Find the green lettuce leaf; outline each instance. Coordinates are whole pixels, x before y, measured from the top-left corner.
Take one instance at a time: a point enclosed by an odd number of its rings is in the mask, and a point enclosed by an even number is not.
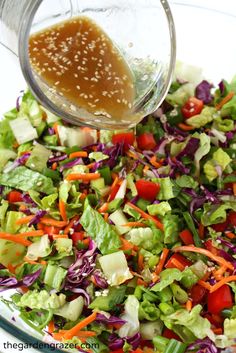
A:
[[[66,297],[65,295],[61,293],[58,295],[55,293],[50,294],[45,290],[37,291],[39,290],[29,290],[29,291],[21,296],[19,301],[17,302],[17,306],[22,307],[28,307],[32,309],[42,309],[46,310],[53,309],[57,309],[63,306],[66,302]]]
[[[158,204],[155,204],[147,206],[148,213],[151,215],[156,216],[156,215],[165,216],[166,213],[170,211],[171,211],[171,207],[169,203],[167,201],[163,201]]]
[[[197,133],[192,136],[199,138],[200,140],[200,145],[196,152],[194,157],[196,168],[196,175],[199,175],[200,171],[200,161],[203,157],[209,153],[211,146],[211,142],[210,138],[207,134],[203,133],[199,134]]]
[[[159,308],[157,308],[155,304],[150,302],[146,299],[144,301],[140,302],[139,309],[139,319],[141,320],[156,321],[160,316],[160,312]]]
[[[223,172],[225,169],[230,163],[232,161],[228,154],[221,148],[220,148],[215,152],[213,154],[213,158],[205,163],[204,166],[204,172],[209,181],[213,181],[214,179],[218,177],[218,175],[216,167],[220,167]]]
[[[36,144],[33,149],[30,156],[27,161],[26,164],[27,167],[31,169],[42,173],[43,169],[47,167],[47,162],[51,154],[51,151],[46,148],[42,145],[40,144]]]
[[[173,190],[173,183],[172,183],[170,178],[168,177],[164,178],[156,178],[152,180],[160,184],[160,190],[157,196],[158,200],[168,200],[174,197]]]
[[[191,176],[185,175],[183,175],[181,176],[176,179],[176,183],[179,187],[184,188],[191,188],[195,189],[198,185],[198,184]]]
[[[175,281],[180,281],[183,276],[182,272],[180,270],[176,269],[172,268],[174,269],[166,269],[161,272],[160,277],[160,282],[153,286],[151,290],[156,292],[160,292],[165,288],[167,287]]]
[[[116,251],[120,248],[121,244],[118,234],[114,231],[110,224],[104,221],[103,217],[88,204],[85,208],[81,218],[80,222],[84,229],[89,235],[96,243],[98,247],[102,254],[108,254]]]
[[[204,211],[201,217],[201,221],[204,226],[208,226],[212,224],[214,224],[223,223],[226,219],[227,215],[226,211],[230,209],[236,211],[236,203],[229,202],[225,202],[227,203],[221,205],[215,204],[211,204],[207,203],[203,205]]]
[[[128,295],[128,296],[125,302],[124,313],[121,315],[121,319],[125,320],[127,322],[123,325],[122,325],[118,332],[119,336],[122,337],[132,336],[136,334],[139,330],[140,325],[139,320],[139,302],[137,298],[133,295]]]
[[[195,115],[192,117],[187,119],[186,122],[187,124],[192,126],[196,128],[199,128],[204,126],[213,120],[216,114],[217,114],[217,110],[215,108],[206,106],[202,111],[200,114]]]
[[[42,192],[48,195],[57,191],[53,184],[52,180],[37,172],[29,169],[23,166],[20,166],[5,174],[0,174],[0,184],[14,188],[24,191],[34,190],[40,192]]]
[[[90,309],[97,309],[105,311],[109,311],[113,309],[116,305],[122,303],[124,299],[126,290],[126,286],[116,286],[118,287],[114,287],[110,288],[108,294],[105,296],[100,296],[95,298],[89,306]]]
[[[162,221],[164,226],[164,243],[167,244],[171,244],[175,243],[178,239],[179,229],[179,216],[175,215],[170,214],[172,213],[168,213],[163,217]]]

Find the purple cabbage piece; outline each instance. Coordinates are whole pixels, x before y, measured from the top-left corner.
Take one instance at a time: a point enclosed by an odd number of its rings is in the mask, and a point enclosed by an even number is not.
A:
[[[192,201],[190,203],[189,209],[190,207],[190,212],[193,216],[193,212],[199,208],[205,203],[206,199],[206,197],[202,196],[203,197],[199,197],[192,199]]]
[[[223,79],[218,85],[221,95],[223,95],[225,90],[225,85]]]
[[[130,200],[130,203],[135,204],[136,204],[139,199],[139,196],[138,195],[134,197]]]
[[[208,82],[209,81],[204,80],[196,87],[195,94],[196,97],[204,102],[204,104],[208,104],[212,102],[213,97],[211,94],[211,88],[214,86]]]
[[[98,313],[96,317],[96,321],[99,322],[110,325],[110,324],[114,324],[123,325],[127,322],[125,320],[118,318],[120,317],[112,316],[106,317],[105,315]]]
[[[140,333],[139,332],[134,335],[130,337],[127,337],[126,339],[128,343],[132,346],[133,350],[137,349],[140,343],[141,337]]]
[[[48,131],[49,135],[51,136],[55,134],[55,132],[54,128],[50,127],[49,126]]]
[[[23,202],[30,205],[34,207],[38,206],[37,205],[32,199],[29,195],[30,194],[22,194],[22,198]]]
[[[106,160],[106,165],[112,168],[117,164],[117,160],[119,156],[123,155],[123,144],[117,143],[117,144],[111,147],[107,148],[105,148],[102,152],[107,155],[109,155],[109,158],[110,159]]]
[[[137,333],[133,335],[133,336],[121,338],[119,337],[115,334],[111,334],[108,339],[108,345],[111,350],[114,350],[121,349],[126,341],[131,345],[133,350],[137,349],[139,345],[141,340],[141,336],[140,333]]]
[[[50,158],[49,158],[48,162],[50,163],[59,162],[65,160],[67,158],[67,154],[62,154],[64,155],[57,156]]]
[[[225,245],[227,247],[235,254],[236,254],[236,245],[235,245],[230,242],[226,240],[221,237],[216,238],[221,242],[221,244]]]
[[[29,223],[29,226],[31,226],[39,223],[41,218],[47,214],[48,213],[44,210],[40,210],[38,211],[37,211],[35,215]]]
[[[200,140],[197,138],[191,137],[188,142],[184,148],[177,156],[177,158],[181,158],[185,156],[191,157],[193,160],[195,152],[198,150],[200,144]]]
[[[166,132],[170,135],[176,137],[182,141],[183,141],[183,137],[186,138],[189,134],[186,132],[175,127],[170,126],[168,123],[163,123],[163,127],[165,131]]]
[[[171,159],[169,155],[167,158],[168,165],[174,170],[178,169],[181,173],[185,174],[189,174],[190,170],[180,161],[176,158],[174,163]]]
[[[21,102],[24,94],[24,90],[21,90],[20,93],[21,94],[17,97],[16,102],[16,108],[18,112],[20,109]]]
[[[81,288],[71,288],[67,287],[67,289],[68,289],[72,292],[77,294],[81,294],[84,297],[85,301],[85,305],[87,306],[91,303],[91,299],[89,295],[86,291],[87,290],[85,290]]]
[[[220,202],[216,196],[206,188],[203,186],[201,186],[201,188],[205,196],[207,202],[208,201],[209,201],[214,204],[219,204]]]
[[[220,353],[220,349],[218,349],[215,345],[209,338],[206,338],[202,340],[199,339],[194,342],[194,343],[189,345],[187,349],[189,351],[194,350],[194,352],[199,353]]]
[[[10,166],[6,168],[6,171],[9,172],[13,170],[19,166],[22,165],[24,165],[26,161],[29,157],[31,153],[25,153],[25,154],[15,160]]]
[[[165,155],[165,148],[168,143],[169,143],[168,139],[167,139],[163,137],[164,138],[162,138],[158,141],[157,145],[154,149],[154,152],[157,153],[162,154],[160,155]]]
[[[32,285],[37,279],[40,275],[42,270],[40,269],[35,272],[31,274],[25,276],[19,281],[14,277],[4,278],[0,278],[0,292],[10,289],[18,288],[19,287],[23,285],[27,286],[28,287]]]
[[[63,172],[63,170],[71,168],[77,165],[82,165],[84,164],[82,158],[78,158],[65,164],[60,167],[60,172]]]
[[[235,134],[231,131],[227,132],[226,131],[225,135],[227,139],[228,140],[229,140],[233,139],[234,135]]]
[[[2,185],[0,185],[0,195],[2,195],[4,190],[4,186]]]
[[[96,258],[97,256],[96,249],[96,245],[91,239],[90,241],[89,248],[88,250],[84,250],[76,251],[76,260],[74,264],[73,264],[69,267],[66,281],[65,285],[65,289],[72,290],[73,288],[77,288],[82,286],[85,279],[94,271]]]
[[[104,289],[108,288],[108,284],[106,280],[103,276],[101,271],[97,269],[93,272],[93,276],[97,284],[100,288]]]

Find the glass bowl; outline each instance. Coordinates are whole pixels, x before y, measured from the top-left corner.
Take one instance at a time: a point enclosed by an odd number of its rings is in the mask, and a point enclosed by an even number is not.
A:
[[[177,58],[187,63],[198,66],[203,68],[203,75],[217,84],[222,78],[231,79],[236,72],[236,42],[234,38],[236,31],[236,4],[234,0],[227,0],[227,8],[225,8],[225,3],[218,0],[209,0],[183,1],[180,2],[172,0],[170,3],[176,26],[177,38]],[[17,317],[16,313],[11,312],[4,304],[0,302],[0,332],[1,336],[0,349],[1,352],[14,352],[13,348],[7,347],[7,342],[25,343],[30,343],[39,348],[35,349],[24,350],[28,353],[42,352],[49,353],[50,349],[43,345],[39,334],[27,326]],[[6,69],[9,61],[8,52],[1,48],[0,52],[2,65],[0,67],[0,75],[1,79],[0,90],[1,103],[0,108],[1,113],[11,108],[15,101],[16,97],[25,84],[17,64],[14,70],[10,71]],[[11,294],[9,290],[1,294],[6,299]],[[60,352],[55,349],[54,352]]]

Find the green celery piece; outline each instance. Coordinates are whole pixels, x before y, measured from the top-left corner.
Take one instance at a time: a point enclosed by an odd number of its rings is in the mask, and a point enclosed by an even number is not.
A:
[[[38,144],[34,146],[34,147],[29,158],[26,163],[26,166],[31,169],[38,172],[42,172],[47,166],[47,162],[51,154],[51,151],[47,149],[42,145],[40,144]]]
[[[110,351],[110,349],[102,342],[97,338],[95,337],[89,337],[86,341],[86,343],[90,345],[91,349],[94,353],[109,353]]]
[[[48,195],[57,191],[53,184],[52,180],[37,172],[29,169],[23,166],[20,166],[5,174],[0,174],[0,184],[25,191],[33,190],[36,191],[45,193]]]
[[[142,320],[147,319],[145,320],[152,321],[156,321],[160,316],[160,312],[159,308],[156,307],[155,304],[149,302],[148,300],[144,299],[145,300],[141,302],[139,306],[139,319]]]
[[[103,218],[101,214],[96,211],[87,203],[81,218],[80,217],[80,222],[84,229],[96,243],[99,249],[103,255],[111,253],[116,251],[120,248],[121,244],[119,236],[113,229],[110,224],[106,223]]]
[[[64,280],[67,273],[67,270],[66,270],[61,267],[60,267],[57,265],[48,264],[45,272],[44,279],[44,283],[50,287],[55,289],[58,291],[60,290],[63,280]]]
[[[112,287],[109,291],[107,296],[100,296],[95,299],[89,306],[90,309],[97,309],[105,311],[109,311],[114,308],[117,304],[119,304],[123,302],[125,296],[126,288],[125,286],[121,286],[117,287]]]
[[[170,287],[172,291],[174,298],[181,304],[182,304],[186,303],[188,299],[188,295],[187,292],[184,291],[178,284],[174,283],[170,284]]]
[[[188,345],[184,343],[178,341],[174,339],[170,339],[170,340],[164,351],[164,353],[182,353],[186,352],[187,347]]]
[[[194,242],[197,247],[202,247],[202,242],[199,236],[198,231],[197,231],[192,218],[189,212],[187,212],[187,211],[183,213],[184,218],[187,225],[193,235]]]
[[[111,185],[112,183],[111,171],[109,167],[107,166],[105,166],[99,169],[98,170],[99,174],[100,172],[101,177],[103,177],[105,181],[106,186],[107,185]]]
[[[166,348],[170,340],[167,338],[160,336],[155,336],[152,341],[154,346],[157,350],[157,352],[164,352],[164,351]]]
[[[147,206],[150,205],[150,201],[146,200],[142,198],[139,198],[139,199],[136,204],[137,206],[138,207],[144,211],[148,210],[147,209]]]
[[[119,209],[123,202],[123,199],[117,198],[119,199],[115,199],[110,202],[109,201],[108,209],[108,213],[112,213],[116,211],[118,209]]]

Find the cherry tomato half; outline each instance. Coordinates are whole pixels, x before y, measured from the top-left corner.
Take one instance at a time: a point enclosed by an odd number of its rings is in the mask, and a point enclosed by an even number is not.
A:
[[[8,199],[9,203],[22,202],[22,194],[20,192],[16,191],[10,191],[7,196],[7,201]]]
[[[112,136],[112,142],[113,144],[122,143],[124,144],[124,148],[127,149],[128,149],[129,145],[133,145],[134,141],[135,141],[135,137],[134,133],[130,132],[126,132],[128,133],[119,133]]]
[[[191,288],[190,292],[190,296],[192,300],[193,304],[193,305],[202,304],[205,302],[207,293],[207,289],[197,284],[196,284]]]
[[[155,200],[160,188],[159,184],[141,179],[135,183],[137,190],[139,198],[140,197],[144,199],[152,202]]]
[[[204,105],[203,101],[198,99],[194,97],[190,97],[186,103],[183,106],[181,110],[184,117],[187,119],[198,114],[200,114],[202,110]]]
[[[177,254],[172,255],[168,261],[167,262],[165,266],[165,268],[177,268],[177,267],[174,260],[177,260],[178,263],[184,267],[187,267],[192,265],[191,261],[190,261],[180,254],[176,253]]]

